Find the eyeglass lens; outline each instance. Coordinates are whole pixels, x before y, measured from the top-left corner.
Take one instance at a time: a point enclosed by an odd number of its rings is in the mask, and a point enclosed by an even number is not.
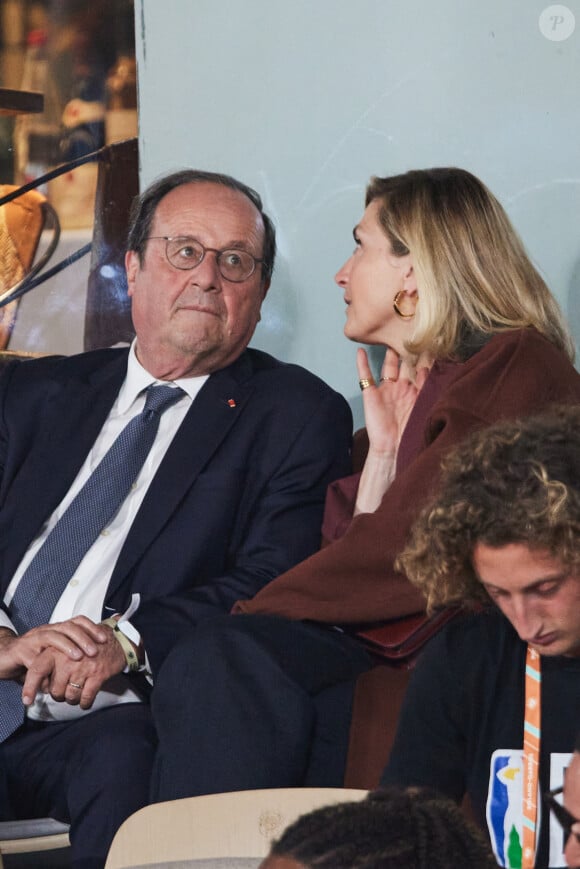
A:
[[[256,261],[252,255],[245,251],[233,249],[231,250],[215,251],[217,264],[221,274],[225,279],[235,282],[240,282],[248,278],[255,271]],[[208,249],[192,238],[175,238],[167,240],[166,253],[169,261],[176,269],[187,270],[192,269],[201,263]]]

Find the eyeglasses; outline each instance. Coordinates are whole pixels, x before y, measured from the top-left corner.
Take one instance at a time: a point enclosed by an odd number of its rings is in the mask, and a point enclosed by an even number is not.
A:
[[[173,267],[180,270],[191,270],[201,264],[207,252],[216,253],[216,262],[222,277],[231,282],[242,282],[249,278],[254,272],[258,263],[262,263],[264,259],[257,259],[248,252],[240,249],[234,249],[218,250],[205,247],[196,239],[189,237],[149,237],[145,240],[157,239],[166,241],[166,258]]]
[[[562,786],[543,794],[544,800],[554,815],[564,832],[565,842],[567,841],[570,835],[574,835],[578,842],[580,842],[580,835],[576,833],[572,833],[572,827],[580,819],[576,819],[562,804],[556,800],[556,796],[560,795],[563,791]]]

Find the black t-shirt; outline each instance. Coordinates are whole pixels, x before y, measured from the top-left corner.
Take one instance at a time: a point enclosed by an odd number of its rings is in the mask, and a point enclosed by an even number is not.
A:
[[[521,832],[521,793],[526,644],[521,641],[506,618],[495,609],[451,623],[427,646],[413,674],[404,703],[395,743],[381,784],[427,784],[458,801],[468,794],[477,822],[489,833],[499,865],[517,867]],[[542,721],[540,771],[540,787],[542,791],[561,786],[580,726],[580,658],[542,657]],[[564,867],[562,829],[540,804],[540,833],[536,867]]]

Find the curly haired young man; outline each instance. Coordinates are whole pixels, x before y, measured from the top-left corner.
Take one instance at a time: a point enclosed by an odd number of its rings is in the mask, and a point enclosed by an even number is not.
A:
[[[498,424],[472,437],[447,460],[439,493],[418,521],[398,565],[425,594],[430,608],[458,603],[478,610],[450,624],[427,648],[411,680],[391,757],[383,778],[383,784],[428,785],[459,801],[468,794],[478,824],[487,828],[498,864],[507,867],[564,867],[564,832],[540,795],[561,785],[572,751],[580,717],[580,408],[572,407],[522,421]]]

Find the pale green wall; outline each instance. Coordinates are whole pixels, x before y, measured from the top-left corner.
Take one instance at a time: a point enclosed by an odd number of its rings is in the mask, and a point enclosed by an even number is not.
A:
[[[371,174],[390,174],[416,167],[456,164],[477,173],[500,197],[580,337],[580,111],[580,0],[565,4],[576,16],[577,28],[567,40],[553,42],[541,34],[537,20],[549,3],[527,0],[287,0],[135,0],[139,70],[142,179],[145,184],[163,172],[187,165],[232,173],[259,190],[278,227],[280,255],[272,286],[254,343],[283,358],[305,364],[343,392],[359,410],[353,347],[342,335],[344,313],[341,293],[333,282],[333,275],[352,248],[350,230],[361,214],[365,183]]]

